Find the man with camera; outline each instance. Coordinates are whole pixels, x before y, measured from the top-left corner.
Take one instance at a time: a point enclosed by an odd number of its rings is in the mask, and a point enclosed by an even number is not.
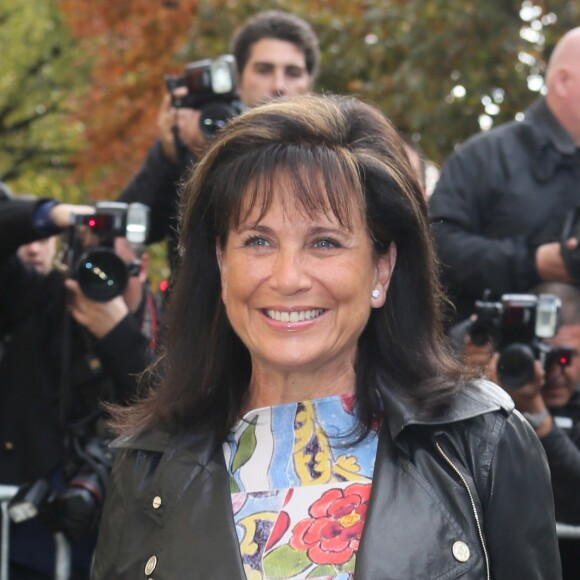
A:
[[[162,101],[158,117],[159,139],[150,150],[144,163],[119,198],[126,202],[141,202],[151,207],[151,228],[148,242],[156,242],[168,237],[170,262],[174,263],[178,189],[180,182],[213,132],[227,120],[220,111],[215,119],[202,110],[209,105],[226,102],[232,110],[229,115],[237,114],[244,107],[252,107],[281,96],[304,94],[311,90],[318,71],[319,51],[316,35],[308,23],[294,15],[276,10],[259,13],[249,18],[233,36],[231,43],[232,60],[223,57],[212,61],[199,61],[186,66],[183,78],[167,83],[171,89]],[[203,80],[209,78],[227,80],[229,75],[233,78],[233,83],[225,82],[225,89]],[[230,67],[233,59],[236,66]]]
[[[430,212],[433,231],[443,269],[443,277],[458,311],[458,321],[473,312],[473,304],[488,288],[496,298],[508,292],[525,292],[543,281],[580,282],[580,277],[569,264],[575,261],[569,257],[578,247],[578,235],[568,218],[580,202],[580,26],[564,35],[552,51],[545,77],[547,93],[526,110],[524,121],[508,123],[472,137],[447,160],[430,200]]]
[[[63,531],[72,543],[73,579],[87,578],[96,525],[112,458],[108,447],[102,401],[123,404],[138,395],[137,375],[145,369],[153,350],[157,325],[157,309],[146,286],[147,256],[129,238],[144,220],[129,222],[127,204],[104,204],[100,207],[70,205],[49,200],[32,201],[15,199],[0,201],[0,484],[21,486],[10,508],[14,524],[11,529],[10,579],[47,579],[54,576],[54,531]],[[45,275],[22,262],[17,253],[20,245],[63,232],[63,256],[69,266],[68,277],[56,269]],[[24,521],[30,514],[21,508],[30,504],[40,517]]]
[[[465,354],[467,361],[483,366],[488,377],[502,386],[510,394],[519,410],[535,430],[544,448],[550,467],[557,522],[580,526],[580,289],[572,285],[558,282],[549,282],[537,286],[530,295],[511,294],[503,295],[501,303],[477,302],[477,318],[473,318],[465,339]],[[580,561],[580,539],[571,540],[560,538],[560,548],[565,579],[577,577]]]

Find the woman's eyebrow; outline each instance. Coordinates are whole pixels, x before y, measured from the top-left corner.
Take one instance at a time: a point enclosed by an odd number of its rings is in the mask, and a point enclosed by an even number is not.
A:
[[[260,223],[252,222],[254,223],[244,223],[239,225],[235,230],[240,233],[247,231],[256,231],[266,233],[272,232],[272,228],[269,227]]]

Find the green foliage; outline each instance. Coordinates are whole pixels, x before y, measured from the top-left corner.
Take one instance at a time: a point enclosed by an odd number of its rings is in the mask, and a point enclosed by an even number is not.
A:
[[[227,52],[231,33],[251,14],[270,7],[294,12],[311,23],[319,36],[322,54],[321,71],[315,90],[322,92],[353,94],[378,106],[399,128],[415,138],[430,159],[441,164],[457,144],[480,130],[480,117],[485,114],[489,125],[511,120],[539,95],[527,87],[530,76],[543,74],[547,58],[557,39],[580,21],[580,2],[573,0],[441,0],[274,0],[267,5],[257,0],[101,0],[92,3],[85,0],[1,0],[0,15],[0,176],[17,192],[30,192],[74,202],[100,198],[114,199],[136,171],[156,134],[155,118],[163,88],[162,73],[178,71],[186,62]],[[158,280],[165,275],[159,258],[163,248],[151,248]],[[538,37],[525,39],[520,32],[535,28]],[[522,6],[528,13],[524,22]]]
[[[510,120],[539,96],[528,88],[528,76],[543,73],[546,61],[556,41],[566,31],[578,24],[580,4],[569,0],[555,0],[550,2],[513,0],[431,0],[427,2],[420,0],[279,0],[270,3],[266,8],[277,8],[295,13],[310,22],[318,33],[322,53],[321,72],[316,88],[319,92],[352,94],[376,105],[392,119],[398,127],[420,142],[428,157],[441,164],[455,146],[480,130],[479,116],[486,114],[484,100],[498,107],[488,118],[495,125]],[[216,55],[228,49],[228,38],[247,16],[265,8],[259,1],[205,0],[198,3],[197,14],[189,36],[176,58],[183,61]],[[541,25],[541,33],[537,41],[530,42],[519,35],[522,27]],[[520,15],[522,6],[537,10],[531,22],[524,22]],[[532,57],[528,63],[521,63],[518,57],[521,51]],[[453,87],[463,87],[466,96],[454,96]]]
[[[550,10],[560,15],[555,26],[546,18],[539,42],[531,43],[520,37],[520,30],[525,24],[520,17],[521,1],[507,0],[488,0],[484,2],[469,0],[391,0],[382,3],[375,0],[357,3],[358,11],[345,6],[345,13],[330,6],[314,13],[310,20],[319,32],[323,54],[322,72],[318,85],[320,90],[354,94],[377,105],[404,131],[421,141],[421,147],[431,159],[440,163],[448,156],[456,145],[480,130],[479,117],[485,113],[482,99],[490,99],[500,110],[491,117],[494,125],[512,119],[539,95],[528,89],[527,79],[530,74],[541,73],[555,39],[578,22],[578,7],[568,1],[555,1],[546,6],[535,3],[540,9],[535,25]],[[526,66],[519,62],[518,55],[522,50],[531,55],[536,64]],[[452,90],[459,86],[465,90],[465,97],[454,97]]]
[[[82,199],[81,189],[68,181],[71,154],[80,147],[83,126],[70,120],[72,98],[85,77],[82,70],[75,66],[75,47],[52,0],[36,0],[32,3],[18,0],[2,0],[0,11],[0,44],[2,51],[0,62],[0,180],[6,181],[16,193],[25,192],[75,201]]]

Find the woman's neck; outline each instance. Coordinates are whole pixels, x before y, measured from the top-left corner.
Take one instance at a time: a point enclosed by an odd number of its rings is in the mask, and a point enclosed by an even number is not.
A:
[[[352,364],[345,365],[329,366],[314,370],[294,370],[284,371],[254,362],[249,391],[249,401],[244,411],[281,404],[315,399],[329,396],[355,393],[355,374]]]

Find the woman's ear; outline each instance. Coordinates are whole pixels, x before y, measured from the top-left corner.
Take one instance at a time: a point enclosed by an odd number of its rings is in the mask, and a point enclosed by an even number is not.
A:
[[[387,251],[378,257],[376,265],[376,280],[373,292],[371,306],[375,308],[378,308],[383,306],[386,300],[388,289],[395,265],[397,254],[397,249],[395,243],[391,242]],[[375,290],[379,291],[375,298]]]
[[[218,264],[218,266],[221,272],[222,266],[223,250],[221,246],[221,243],[219,239],[218,240],[217,238],[215,247],[216,251],[216,256]]]
[[[225,279],[226,279],[225,275],[227,268],[227,266],[224,254],[224,250],[222,246],[221,242],[218,238],[216,241],[216,256],[218,267],[220,271],[220,275],[222,291],[222,299],[224,294],[225,286]]]

